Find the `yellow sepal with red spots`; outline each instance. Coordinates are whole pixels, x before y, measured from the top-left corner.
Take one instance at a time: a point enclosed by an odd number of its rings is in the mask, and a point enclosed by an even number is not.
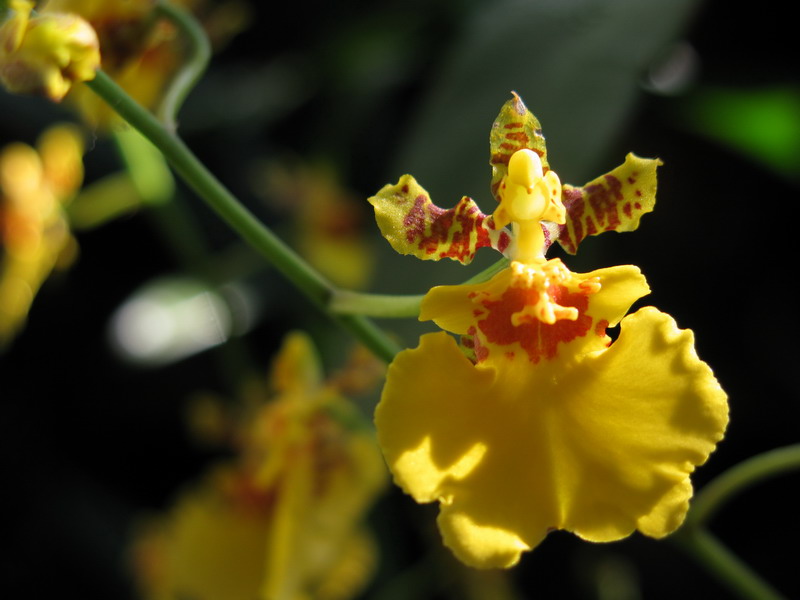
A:
[[[575,254],[579,243],[587,237],[609,231],[625,232],[637,229],[641,217],[654,209],[657,184],[656,169],[664,163],[658,159],[645,159],[629,153],[624,163],[610,172],[595,179],[582,187],[562,185],[562,201],[566,209],[566,223],[559,226],[557,237],[559,243],[569,254]]]
[[[397,252],[412,255],[424,260],[437,260],[448,258],[467,264],[472,261],[477,249],[490,246],[504,253],[510,241],[509,232],[495,226],[493,218],[481,212],[474,200],[466,196],[452,209],[442,209],[431,202],[428,192],[410,175],[403,175],[397,184],[387,184],[374,196],[368,199],[375,209],[376,220],[382,234]]]

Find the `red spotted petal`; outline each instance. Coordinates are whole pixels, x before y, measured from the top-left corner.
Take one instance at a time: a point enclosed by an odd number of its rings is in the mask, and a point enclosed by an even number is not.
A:
[[[503,253],[510,241],[508,231],[495,229],[493,218],[482,213],[471,198],[465,197],[452,209],[443,209],[432,203],[427,192],[409,175],[403,175],[397,184],[384,186],[377,194],[369,199],[375,210],[376,220],[383,235],[398,253],[413,255],[424,260],[438,260],[449,257],[464,264],[471,262],[477,249],[484,247],[492,247]]]
[[[558,226],[558,242],[569,254],[575,254],[578,246],[587,236],[599,234],[608,231],[632,231],[638,228],[641,216],[652,211],[654,207],[657,183],[656,173],[657,167],[663,164],[659,159],[643,159],[629,152],[623,165],[581,187],[563,186],[562,199],[567,215],[566,224]]]

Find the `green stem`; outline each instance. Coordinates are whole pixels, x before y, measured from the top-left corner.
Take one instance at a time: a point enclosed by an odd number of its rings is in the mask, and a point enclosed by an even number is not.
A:
[[[693,501],[693,506],[687,517],[687,523],[697,526],[704,524],[717,512],[722,505],[736,495],[766,479],[796,470],[800,470],[800,443],[769,451],[748,459],[731,468],[703,488]]]
[[[740,597],[746,600],[786,600],[781,594],[759,576],[745,563],[735,555],[714,536],[702,527],[693,527],[685,525],[669,538],[711,573],[723,584]]]
[[[464,282],[463,285],[469,285],[479,283],[481,283],[490,279],[496,274],[508,267],[510,262],[507,258],[502,258],[497,261],[482,271],[478,273]]]
[[[682,527],[669,538],[741,597],[752,600],[778,600],[784,597],[736,556],[714,536],[706,530],[705,526],[721,507],[738,494],[766,479],[800,469],[800,443],[767,452],[751,458],[733,467],[706,485],[696,497]]]
[[[155,8],[156,15],[163,15],[175,24],[183,34],[183,38],[189,43],[189,50],[187,59],[183,61],[179,71],[174,76],[157,111],[157,116],[168,130],[174,132],[177,128],[177,114],[186,97],[198,82],[208,65],[211,55],[211,47],[204,30],[191,14],[184,9],[163,0],[159,0]]]
[[[355,292],[348,290],[337,290],[331,299],[329,307],[334,313],[343,314],[360,314],[372,317],[387,318],[403,318],[416,317],[419,313],[422,300],[425,295],[387,295]]]
[[[401,318],[418,317],[420,310],[421,302],[425,295],[388,295],[363,293],[346,290],[336,290],[331,299],[329,305],[331,312],[342,314],[358,314],[382,318]],[[490,266],[466,281],[461,285],[467,285],[484,282],[509,265],[508,259],[502,258]]]
[[[139,105],[102,70],[98,70],[96,77],[86,84],[111,107],[159,149],[173,168],[196,193],[230,226],[250,245],[263,256],[317,306],[328,313],[328,303],[336,288],[296,254],[239,202],[233,195],[197,158],[179,137],[170,132],[151,114]],[[347,328],[378,356],[389,362],[400,348],[370,321],[359,315],[330,315]]]

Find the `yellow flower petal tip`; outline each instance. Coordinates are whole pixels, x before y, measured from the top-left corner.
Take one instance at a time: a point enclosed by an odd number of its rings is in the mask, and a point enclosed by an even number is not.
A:
[[[288,393],[293,392],[306,393],[319,387],[323,381],[322,373],[313,343],[305,333],[297,331],[287,334],[280,352],[273,363],[270,381],[272,386],[278,393]]]
[[[513,532],[494,527],[477,525],[469,516],[462,513],[452,513],[445,508],[441,513],[437,521],[442,534],[444,544],[451,549],[460,560],[469,566],[477,568],[510,568],[518,563],[523,552],[532,548]]]
[[[44,95],[57,102],[65,96],[74,83],[93,79],[100,64],[99,41],[94,29],[85,19],[73,14],[51,13],[32,16],[33,2],[25,0],[13,0],[10,4],[12,15],[0,28],[0,80],[7,89],[14,93]]]

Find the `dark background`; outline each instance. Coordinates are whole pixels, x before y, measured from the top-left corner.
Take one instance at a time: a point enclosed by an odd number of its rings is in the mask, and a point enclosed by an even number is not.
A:
[[[481,2],[456,0],[440,2],[312,2],[271,8],[253,5],[251,25],[214,57],[210,70],[182,112],[181,129],[190,146],[262,219],[282,230],[284,217],[258,197],[252,172],[261,159],[293,157],[328,160],[358,197],[365,198],[406,172],[414,173],[440,206],[449,206],[468,193],[489,213],[488,127],[514,88],[543,123],[551,164],[564,181],[579,185],[621,163],[627,151],[663,159],[656,210],[634,233],[589,239],[566,264],[579,271],[628,262],[640,266],[654,292],[645,301],[673,315],[681,327],[695,330],[699,355],[710,364],[730,397],[731,421],[726,440],[692,479],[698,488],[730,466],[763,451],[797,442],[800,405],[796,384],[795,249],[792,206],[797,198],[800,164],[779,168],[708,133],[698,115],[711,89],[737,93],[777,89],[798,91],[798,69],[789,46],[797,27],[786,11],[768,6],[742,12],[727,2]],[[157,370],[123,364],[107,347],[108,316],[138,287],[158,275],[185,271],[144,211],[78,235],[81,251],[77,264],[48,281],[35,301],[27,328],[0,362],[0,455],[4,497],[0,593],[7,598],[132,598],[126,567],[126,540],[138,515],[166,507],[180,486],[196,477],[217,453],[194,443],[183,418],[190,395],[203,389],[231,395],[230,370],[214,350]],[[591,545],[559,531],[526,556],[510,576],[520,598],[724,598],[729,593],[670,544],[638,536],[610,545]],[[394,488],[377,504],[374,520],[382,551],[379,573],[364,598],[460,598],[465,575],[448,553],[438,550],[433,506],[418,506]],[[800,597],[797,575],[798,496],[788,492],[790,476],[762,484],[728,504],[711,525],[715,534],[788,597]],[[276,274],[266,269],[249,275],[262,295],[262,318],[242,343],[251,361],[264,373],[282,335],[293,326],[310,329],[323,349],[336,347],[343,338]],[[432,284],[461,281],[495,258],[489,255],[469,270],[396,256],[370,231],[380,267],[372,291],[421,294]],[[4,143],[17,139],[32,143],[49,122],[71,117],[67,109],[4,95],[0,102],[0,134]],[[678,40],[694,50],[694,73],[680,89],[653,91],[648,72]],[[190,192],[182,191],[214,255],[231,248],[236,239]],[[100,137],[86,157],[88,182],[121,168],[110,143]],[[399,320],[385,324],[412,346],[422,327]],[[329,351],[323,357],[331,367],[340,359]],[[363,204],[366,227],[371,226],[368,204]]]

